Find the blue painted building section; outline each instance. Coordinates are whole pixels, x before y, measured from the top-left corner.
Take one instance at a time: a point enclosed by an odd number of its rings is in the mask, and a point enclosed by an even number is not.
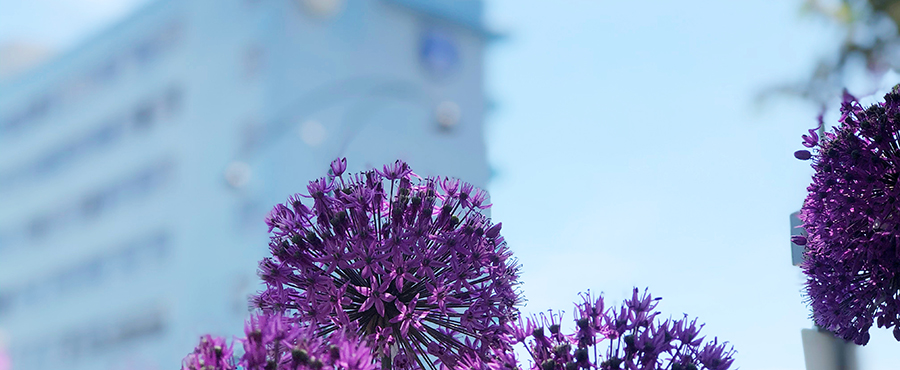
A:
[[[205,332],[229,336],[240,333],[247,313],[247,296],[257,289],[256,262],[268,251],[264,216],[271,206],[304,189],[308,180],[323,175],[332,158],[347,155],[353,172],[403,158],[422,175],[449,174],[485,187],[488,177],[483,131],[483,50],[489,36],[481,27],[480,1],[158,0],[66,54],[23,76],[0,83],[0,329],[7,339],[14,369],[173,369]]]

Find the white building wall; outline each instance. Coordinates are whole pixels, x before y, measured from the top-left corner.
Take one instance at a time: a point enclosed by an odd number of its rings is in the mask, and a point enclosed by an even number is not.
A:
[[[274,0],[159,0],[74,50],[26,76],[0,85],[0,329],[8,337],[14,369],[176,369],[182,356],[192,349],[201,333],[239,334],[247,313],[246,296],[257,289],[256,261],[266,253],[267,239],[262,218],[271,206],[304,189],[309,180],[323,175],[333,157],[347,156],[353,171],[405,158],[421,175],[450,174],[485,187],[488,175],[482,127],[483,111],[482,54],[486,35],[479,28],[479,1],[346,1],[333,16],[313,13],[304,1]]]

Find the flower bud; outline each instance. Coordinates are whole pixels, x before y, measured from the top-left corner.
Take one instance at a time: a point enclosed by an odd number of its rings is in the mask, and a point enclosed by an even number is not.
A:
[[[550,359],[548,359],[541,364],[541,369],[544,370],[554,370],[556,367],[556,362]]]
[[[296,348],[291,351],[293,361],[299,364],[307,364],[309,360],[309,356],[307,351],[304,349]]]
[[[338,158],[331,162],[331,168],[332,176],[337,177],[341,175],[346,169],[347,163],[345,158]]]
[[[794,153],[795,158],[802,160],[807,160],[811,158],[812,157],[811,153],[807,150],[799,150]]]
[[[486,231],[485,234],[486,237],[491,239],[495,238],[499,235],[501,227],[502,227],[502,223],[497,223]]]
[[[575,360],[579,362],[584,362],[588,361],[588,352],[587,348],[580,348],[575,351],[574,356],[575,354]]]
[[[553,334],[558,334],[560,331],[560,325],[558,324],[552,324],[549,328],[550,332]]]

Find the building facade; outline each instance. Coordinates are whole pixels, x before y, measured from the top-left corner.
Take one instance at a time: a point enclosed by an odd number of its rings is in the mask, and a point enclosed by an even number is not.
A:
[[[13,369],[173,369],[203,334],[238,335],[248,314],[247,296],[257,290],[256,263],[268,251],[264,216],[271,206],[306,188],[307,181],[323,175],[331,159],[345,155],[354,172],[404,158],[422,175],[449,174],[484,188],[489,176],[483,133],[483,52],[488,36],[481,27],[481,2],[473,0],[422,1],[414,0],[157,0],[70,52],[22,76],[0,82],[0,330],[7,343]]]

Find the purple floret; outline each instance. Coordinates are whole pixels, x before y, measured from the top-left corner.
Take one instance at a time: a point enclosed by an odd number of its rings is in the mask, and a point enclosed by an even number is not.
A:
[[[187,355],[182,362],[182,370],[235,370],[236,367],[231,344],[227,344],[225,339],[220,337],[213,337],[209,335],[205,335],[201,337],[200,342],[193,352]]]

